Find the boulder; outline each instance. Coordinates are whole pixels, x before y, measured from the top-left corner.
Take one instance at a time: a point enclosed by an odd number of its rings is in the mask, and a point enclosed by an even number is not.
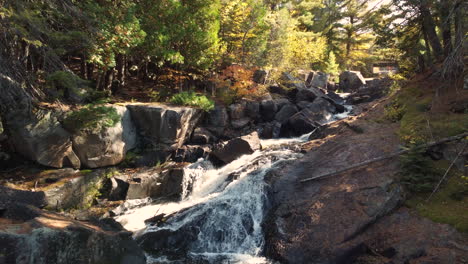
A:
[[[291,104],[286,104],[277,112],[275,116],[275,120],[281,123],[283,123],[289,119],[292,116],[298,112],[298,108]]]
[[[307,101],[311,102],[315,100],[315,98],[322,96],[323,96],[323,93],[322,93],[318,90],[314,88],[309,88],[311,89],[299,89],[296,94],[295,97],[295,101],[298,102],[303,101]]]
[[[281,74],[280,81],[279,79],[280,84],[290,89],[304,89],[306,88],[304,80],[302,80],[293,76],[290,73],[284,72]]]
[[[245,103],[245,115],[255,121],[258,121],[260,118],[260,103],[256,101],[246,100]]]
[[[272,85],[271,87],[270,85],[268,89],[270,93],[282,95],[286,95],[288,94],[288,90],[283,87],[276,85]]]
[[[278,108],[276,104],[273,100],[262,100],[260,106],[260,114],[263,120],[267,122],[272,121],[274,120],[276,112],[277,112]]]
[[[277,106],[278,111],[279,110],[284,106],[292,103],[286,98],[278,98],[280,99],[275,99],[274,101]]]
[[[210,110],[207,114],[205,120],[205,124],[206,128],[210,130],[212,132],[218,137],[222,137],[225,129],[228,125],[229,121],[229,118],[228,113],[226,109],[223,105],[219,105],[217,104],[214,109]]]
[[[260,140],[256,131],[251,134],[233,139],[219,146],[211,153],[210,157],[216,161],[220,161],[225,164],[227,164],[235,160],[241,156],[247,154],[251,154],[255,151],[261,149]]]
[[[112,106],[117,112],[120,117],[120,121],[112,127],[101,127],[97,129],[88,129],[80,130],[72,135],[73,148],[80,160],[82,165],[89,168],[96,168],[114,165],[118,164],[124,160],[126,152],[136,147],[137,139],[137,132],[130,115],[130,111],[124,106]]]
[[[320,127],[319,121],[323,119],[321,114],[312,112],[310,109],[306,108],[297,113],[288,119],[286,123],[282,125],[281,130],[280,136],[285,137],[296,137],[311,132],[318,127]]]
[[[314,75],[317,73],[314,71],[310,71],[307,75],[305,81],[307,87],[311,87],[312,79],[313,81]]]
[[[8,187],[0,186],[0,212],[8,206],[14,203],[19,203],[34,206],[40,208],[46,207],[48,203],[45,195],[43,191],[36,192],[20,190],[9,188]]]
[[[242,119],[232,120],[231,122],[231,126],[235,129],[241,129],[245,127],[249,124],[251,120],[248,118],[240,118]]]
[[[14,150],[24,156],[42,165],[57,168],[68,167],[79,168],[81,165],[80,161],[72,148],[72,142],[70,139],[71,135],[60,125],[59,118],[64,113],[47,110],[39,110],[30,116],[19,116],[11,115],[15,117],[3,121],[9,136],[9,141]]]
[[[182,146],[191,134],[202,114],[202,110],[188,107],[179,107],[162,105],[153,103],[154,104],[140,104],[128,105],[127,107],[130,111],[132,119],[143,141],[163,151],[166,150],[174,150]]]
[[[229,116],[231,119],[232,120],[240,119],[245,117],[245,113],[246,103],[247,102],[243,101],[240,103],[232,104],[228,106],[228,110]]]
[[[108,224],[103,221],[96,224],[87,223],[76,221],[59,214],[51,212],[46,212],[30,206],[22,206],[21,208],[17,207],[15,214],[27,215],[30,217],[18,221],[18,217],[12,217],[0,218],[2,225],[0,229],[0,263],[7,263],[61,264],[65,263],[88,264],[116,263],[125,264],[146,264],[146,258],[144,253],[132,238],[132,233],[125,231],[119,224]]]
[[[108,174],[107,170],[103,169],[99,169],[91,172],[83,173],[77,171],[72,175],[61,179],[49,185],[43,187],[39,187],[38,190],[43,191],[45,195],[45,198],[48,204],[47,208],[55,210],[65,210],[73,208],[83,208],[85,209],[91,206],[99,194],[99,191],[103,186]]]
[[[256,83],[260,84],[264,84],[266,82],[267,72],[264,70],[256,70],[254,73],[253,77],[253,81]]]
[[[190,142],[194,144],[207,144],[215,142],[217,139],[208,129],[201,127],[197,127],[193,132]]]
[[[309,87],[319,88],[323,89],[327,89],[328,80],[330,75],[322,72],[316,72],[313,76],[311,80],[308,84]]]
[[[266,139],[277,138],[280,136],[281,126],[282,126],[280,122],[274,121],[275,122],[266,123],[262,125],[259,129],[259,134],[260,138]]]
[[[211,145],[185,145],[180,148],[176,150],[173,156],[172,160],[176,162],[186,162],[193,163],[197,161],[201,158],[206,159],[211,151]]]
[[[332,91],[328,91],[327,94],[328,97],[334,101],[339,104],[344,104],[344,99],[339,95]]]
[[[339,82],[340,89],[345,92],[351,92],[356,91],[361,87],[366,85],[366,81],[362,75],[359,71],[346,71],[342,73],[341,73],[339,77],[340,81]]]
[[[185,185],[184,180],[185,176],[185,172],[183,168],[175,168],[162,171],[156,168],[151,168],[128,176],[128,181],[129,185],[126,199],[141,199],[149,197],[156,199],[163,198],[177,201],[183,198],[185,190]]]

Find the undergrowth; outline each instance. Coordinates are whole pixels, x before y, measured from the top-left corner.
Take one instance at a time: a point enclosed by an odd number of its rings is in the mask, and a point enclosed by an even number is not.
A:
[[[77,132],[83,130],[96,130],[107,127],[112,127],[116,125],[120,120],[120,116],[115,108],[110,106],[98,105],[88,105],[76,111],[74,111],[68,114],[63,121],[64,126],[70,131]]]
[[[170,98],[170,102],[177,105],[191,106],[198,107],[206,111],[212,110],[214,107],[214,102],[203,95],[197,95],[195,92],[191,91],[189,92],[181,92],[174,95]]]

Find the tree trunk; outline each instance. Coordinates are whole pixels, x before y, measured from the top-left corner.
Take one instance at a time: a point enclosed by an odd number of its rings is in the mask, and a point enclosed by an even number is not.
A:
[[[88,79],[87,66],[86,60],[86,56],[87,55],[83,54],[82,53],[80,63],[80,67],[81,77],[84,79]]]
[[[116,58],[116,64],[117,74],[116,79],[118,83],[116,88],[119,90],[125,85],[125,81],[126,61],[126,56],[122,54],[118,54]],[[118,91],[113,91],[113,93],[117,92]]]
[[[427,61],[427,65],[428,67],[432,67],[433,65],[433,59],[432,59],[430,46],[427,34],[423,26],[423,30],[422,28],[425,43],[426,53]]]
[[[443,42],[444,56],[447,57],[453,49],[452,42],[451,30],[452,22],[451,15],[452,7],[449,0],[448,2],[447,0],[442,2],[441,16],[442,22],[441,20],[442,38]]]
[[[422,25],[426,33],[431,46],[434,53],[434,57],[438,59],[440,59],[441,58],[443,54],[443,50],[439,39],[436,32],[436,26],[433,18],[429,9],[427,5],[427,1],[422,0],[420,7],[420,10],[422,18]]]

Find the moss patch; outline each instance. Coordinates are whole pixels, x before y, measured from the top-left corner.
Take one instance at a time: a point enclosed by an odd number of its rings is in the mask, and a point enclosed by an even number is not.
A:
[[[104,127],[112,127],[116,125],[120,120],[120,116],[115,108],[111,106],[97,105],[89,105],[84,107],[79,110],[69,113],[66,117],[63,122],[64,126],[71,132],[77,132],[81,130],[91,129],[92,130],[98,130]]]
[[[429,197],[429,193],[415,195],[410,199],[406,201],[406,205],[418,211],[420,215],[428,218],[436,222],[448,224],[452,225],[458,230],[462,232],[468,232],[468,198],[467,194],[468,190],[468,178],[461,172],[453,168],[452,168],[447,181],[429,201],[425,201]],[[449,163],[445,161],[440,161],[435,164],[444,171],[449,165]],[[440,177],[444,176],[442,173]]]

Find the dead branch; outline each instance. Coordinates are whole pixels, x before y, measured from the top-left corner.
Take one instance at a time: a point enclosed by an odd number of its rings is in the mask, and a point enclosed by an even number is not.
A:
[[[404,149],[385,156],[379,157],[373,159],[358,163],[342,169],[333,172],[320,175],[300,180],[299,182],[302,183],[324,178],[332,176],[354,169],[373,163],[384,160],[399,156],[406,153],[412,149]],[[427,148],[445,143],[462,139],[468,136],[468,132],[467,132],[454,136],[445,138],[438,141],[420,145],[414,148],[418,149]]]
[[[443,176],[433,191],[430,195],[426,200],[427,201],[429,201],[432,197],[437,191],[440,186],[445,179],[448,174],[453,166],[465,149],[467,144],[466,142],[461,150],[452,162],[445,172]]]

